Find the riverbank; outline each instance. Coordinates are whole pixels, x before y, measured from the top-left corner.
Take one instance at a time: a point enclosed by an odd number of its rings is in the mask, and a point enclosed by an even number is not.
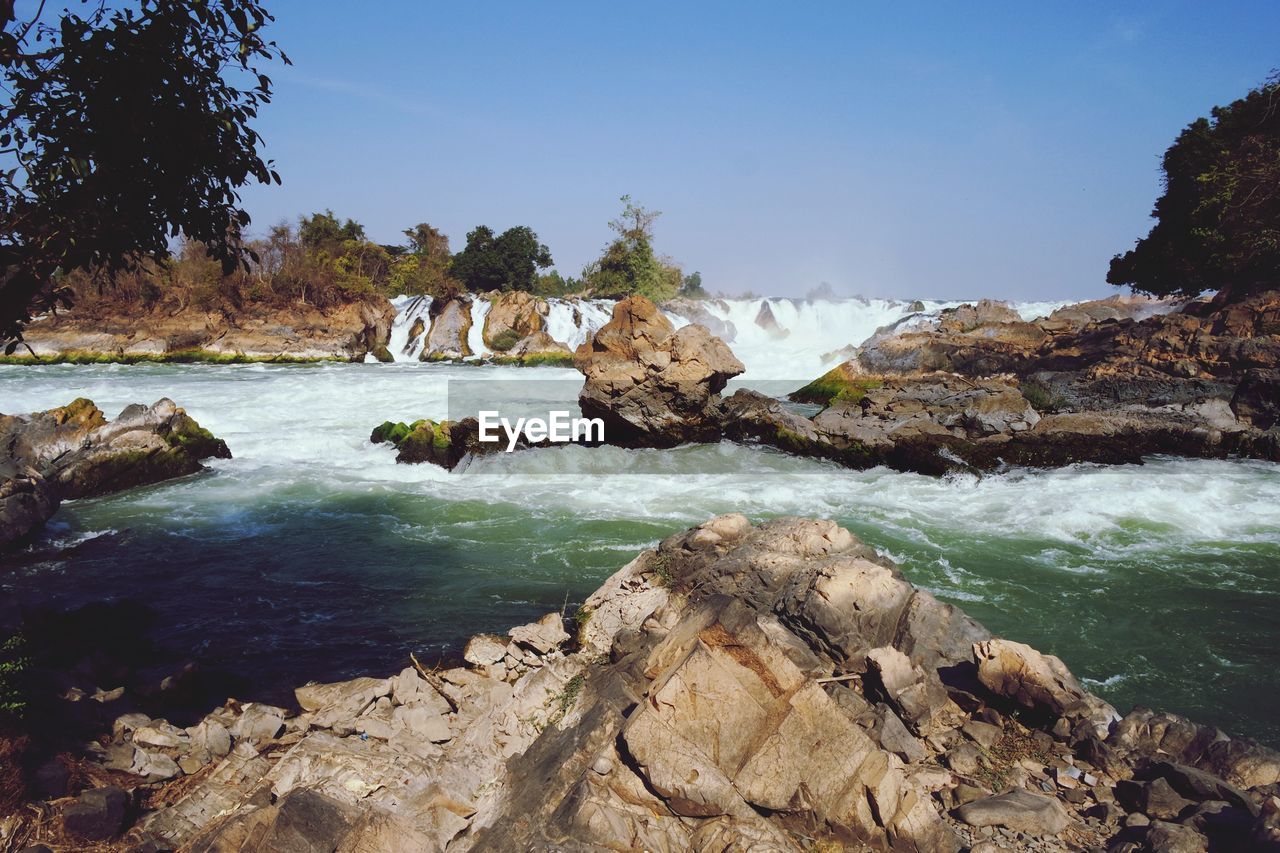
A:
[[[1017,642],[994,639],[980,624],[905,582],[892,564],[832,523],[785,519],[755,527],[733,514],[668,538],[611,576],[567,622],[558,612],[501,636],[476,636],[466,645],[466,668],[432,670],[413,662],[396,676],[298,688],[298,711],[233,701],[186,730],[137,714],[119,719],[101,754],[115,784],[46,806],[11,830],[26,842],[107,841],[128,830],[125,842],[248,850],[293,837],[330,849],[500,850],[566,842],[654,849],[753,844],[795,851],[819,843],[919,850],[999,849],[1082,850],[1127,841],[1159,849],[1171,842],[1265,849],[1280,840],[1280,754],[1175,716],[1139,709],[1124,717],[1082,687],[1060,662]]]

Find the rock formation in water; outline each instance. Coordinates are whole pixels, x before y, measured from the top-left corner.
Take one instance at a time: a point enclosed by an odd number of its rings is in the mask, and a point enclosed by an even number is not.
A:
[[[362,361],[367,353],[384,350],[396,312],[385,298],[350,301],[322,309],[301,303],[284,306],[249,304],[237,310],[207,311],[192,307],[173,310],[171,305],[149,311],[86,307],[48,316],[31,323],[24,332],[25,341],[38,358],[61,358],[95,360],[323,360]]]
[[[784,518],[756,526],[732,514],[672,536],[626,565],[589,597],[567,630],[560,613],[498,635],[478,635],[465,647],[465,667],[437,670],[409,667],[394,676],[298,687],[297,710],[232,701],[186,729],[139,714],[122,715],[97,751],[109,785],[60,801],[14,827],[26,844],[49,837],[114,839],[119,849],[400,851],[623,850],[801,851],[806,850],[1280,850],[1280,753],[1171,714],[1138,708],[1125,717],[1083,688],[1062,661],[1018,642],[997,638],[956,608],[914,588],[889,561],[831,522]],[[142,815],[128,828],[120,802],[141,805]]]
[[[719,439],[722,429],[720,393],[730,379],[745,369],[726,345],[703,326],[692,324],[677,330],[649,299],[633,295],[616,303],[611,320],[575,352],[574,365],[586,378],[578,400],[584,416],[604,420],[606,441],[617,445],[663,447],[687,442]]]
[[[430,324],[420,357],[421,361],[439,361],[465,358],[473,354],[468,342],[469,333],[472,325],[471,298],[460,296],[432,301],[429,311]]]
[[[169,400],[164,398],[151,406],[129,405],[111,422],[90,400],[78,399],[67,406],[28,415],[0,415],[0,548],[22,540],[55,512],[61,500],[97,496],[201,471],[203,459],[231,457],[226,445]]]

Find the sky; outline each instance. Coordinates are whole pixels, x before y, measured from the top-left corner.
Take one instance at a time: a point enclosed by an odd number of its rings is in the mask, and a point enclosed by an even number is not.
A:
[[[401,243],[403,228],[425,221],[447,233],[456,252],[475,225],[533,227],[565,275],[577,275],[605,246],[623,193],[663,214],[656,224],[655,249],[701,276],[709,291],[800,296],[826,282],[839,294],[920,298],[1086,299],[1116,292],[1104,281],[1109,259],[1146,233],[1160,185],[1159,158],[1185,124],[1257,86],[1280,64],[1280,3],[881,3],[829,2],[468,3],[265,0],[277,19],[268,31],[295,63],[268,69],[277,93],[257,124],[284,185],[248,188],[242,194],[257,234],[281,220],[324,209],[358,220],[378,242]]]

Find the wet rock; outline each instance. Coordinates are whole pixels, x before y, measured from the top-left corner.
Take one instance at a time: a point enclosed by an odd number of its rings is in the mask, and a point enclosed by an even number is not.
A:
[[[431,323],[419,360],[430,361],[458,359],[474,355],[467,340],[472,323],[471,300],[465,296],[434,300],[429,309]]]
[[[682,442],[719,439],[721,431],[719,396],[728,380],[745,369],[723,342],[697,324],[676,329],[652,302],[637,295],[617,302],[611,320],[575,351],[574,365],[586,378],[578,400],[584,416],[604,420],[606,442],[626,446],[671,446]]]
[[[0,548],[22,540],[54,512],[61,500],[97,496],[201,471],[203,459],[230,457],[226,444],[212,436],[169,399],[162,399],[151,406],[133,405],[126,407],[114,421],[107,421],[104,414],[88,399],[79,399],[66,406],[28,415],[0,415],[0,443],[8,457],[0,459]]]
[[[501,292],[490,300],[490,307],[485,319],[482,334],[485,345],[495,352],[505,352],[512,349],[516,344],[543,330],[545,326],[545,318],[549,312],[549,305],[545,300],[522,291]]]
[[[1055,800],[1020,789],[1011,791],[965,804],[956,809],[956,816],[969,825],[978,827],[1001,826],[1033,836],[1056,835],[1066,828],[1069,818],[1065,808]]]
[[[82,793],[64,809],[62,817],[64,830],[72,836],[93,841],[106,841],[118,835],[123,828],[129,804],[127,794],[120,788],[112,786],[91,789]]]

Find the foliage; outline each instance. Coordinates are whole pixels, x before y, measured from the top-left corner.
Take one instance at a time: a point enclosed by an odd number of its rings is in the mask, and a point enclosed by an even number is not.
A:
[[[390,281],[387,290],[390,294],[429,295],[437,297],[452,297],[463,291],[463,285],[449,273],[452,260],[448,237],[429,224],[421,223],[403,232],[409,241],[402,256],[396,258],[391,267]]]
[[[367,239],[362,225],[351,218],[341,224],[330,209],[324,212],[302,217],[299,223],[298,236],[303,246],[314,251],[324,251],[334,254],[340,253],[344,245],[354,242],[362,242]]]
[[[621,298],[633,294],[645,296],[658,303],[676,296],[684,281],[680,268],[669,261],[661,260],[655,255],[652,245],[652,226],[661,213],[635,205],[627,194],[620,198],[625,208],[619,217],[608,224],[618,235],[606,248],[601,257],[585,269],[582,276],[592,296],[603,298]]]
[[[19,718],[25,713],[28,704],[26,683],[29,660],[24,656],[25,646],[25,638],[19,633],[7,638],[0,646],[0,718]]]
[[[1195,296],[1207,290],[1222,289],[1224,298],[1237,298],[1276,286],[1280,269],[1280,74],[1275,74],[1263,85],[1225,107],[1214,107],[1210,119],[1200,118],[1186,127],[1163,156],[1164,191],[1151,214],[1158,222],[1133,250],[1112,259],[1107,281],[1153,294]]]
[[[56,26],[41,19],[42,3],[31,19],[18,21],[14,3],[0,4],[0,73],[6,98],[0,109],[0,156],[10,168],[0,171],[0,337],[11,353],[31,315],[68,304],[73,294],[56,283],[55,272],[91,269],[112,273],[137,267],[143,257],[168,258],[170,237],[182,234],[199,243],[229,272],[245,257],[240,235],[250,218],[241,205],[238,189],[251,182],[279,183],[279,176],[258,151],[263,140],[251,126],[261,105],[271,101],[272,81],[258,70],[259,63],[288,58],[261,34],[271,17],[257,0],[223,0],[217,3],[186,3],[175,0],[140,0],[115,4],[89,4],[86,11],[63,10]]]
[[[516,226],[496,236],[491,228],[481,225],[469,232],[465,248],[453,257],[450,273],[471,292],[482,292],[519,290],[533,291],[537,283],[537,270],[549,267],[553,262],[548,248],[540,243],[535,232],[527,226]]]
[[[538,276],[532,291],[534,295],[545,297],[562,297],[581,294],[585,289],[585,283],[580,279],[571,277],[565,278],[557,271],[553,269]]]
[[[696,271],[684,277],[678,292],[678,296],[691,299],[704,299],[709,298],[709,293],[704,289],[700,272]]]

